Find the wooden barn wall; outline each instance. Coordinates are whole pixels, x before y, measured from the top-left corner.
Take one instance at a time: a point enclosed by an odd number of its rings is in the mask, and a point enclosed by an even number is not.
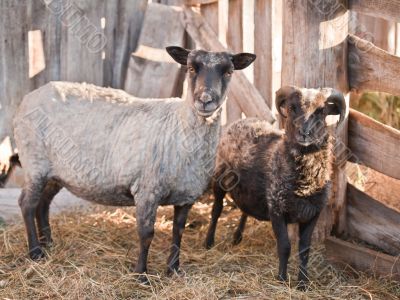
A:
[[[116,0],[112,1],[100,0],[37,0],[33,1],[25,0],[0,0],[0,145],[8,137],[12,138],[12,130],[11,121],[17,107],[26,93],[52,80],[64,80],[90,83],[118,88],[123,88],[130,54],[135,50],[148,0]],[[43,67],[33,74],[29,67],[29,62],[36,64],[41,60],[41,52],[44,57]],[[29,40],[35,41],[34,47],[29,45]]]

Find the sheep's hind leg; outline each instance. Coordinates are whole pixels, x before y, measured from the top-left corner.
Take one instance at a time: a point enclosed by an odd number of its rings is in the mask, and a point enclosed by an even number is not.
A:
[[[52,244],[51,231],[49,220],[49,208],[52,201],[55,196],[60,190],[62,188],[59,184],[54,181],[49,181],[46,185],[43,192],[40,202],[36,210],[36,221],[38,226],[39,240],[41,246],[49,246]]]
[[[300,264],[298,278],[299,283],[298,284],[298,289],[303,290],[307,288],[309,280],[308,276],[307,267],[308,262],[311,243],[312,234],[318,219],[318,215],[306,223],[299,223],[299,250]]]
[[[287,281],[287,265],[291,250],[291,246],[288,234],[287,228],[287,224],[283,216],[271,216],[272,227],[277,241],[277,246],[279,261],[279,272],[277,278],[280,281]]]
[[[218,220],[221,214],[223,207],[223,200],[226,193],[219,185],[218,183],[214,182],[213,186],[214,198],[215,198],[212,210],[212,216],[207,234],[206,240],[205,243],[205,247],[206,249],[210,249],[214,245],[215,235],[216,228]]]
[[[189,212],[192,206],[193,205],[185,205],[183,206],[174,206],[174,210],[173,233],[172,244],[171,246],[170,255],[167,261],[167,274],[170,275],[179,269],[179,258],[181,242],[182,236],[184,231],[187,218]]]
[[[235,232],[233,237],[233,241],[232,244],[234,245],[238,245],[242,240],[242,235],[245,228],[245,226],[247,219],[248,215],[246,213],[242,213],[239,223],[239,224]]]
[[[36,228],[35,220],[35,216],[36,210],[40,202],[43,190],[46,184],[46,180],[43,178],[27,181],[25,185],[18,201],[20,206],[26,229],[28,241],[29,253],[30,258],[34,260],[38,260],[44,257],[45,255],[39,243]]]

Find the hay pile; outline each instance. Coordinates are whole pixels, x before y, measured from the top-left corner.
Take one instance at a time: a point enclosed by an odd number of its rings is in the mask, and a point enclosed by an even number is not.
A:
[[[55,243],[46,261],[35,263],[27,259],[25,233],[22,224],[9,225],[0,229],[0,299],[136,299],[143,298],[166,299],[300,299],[399,299],[400,289],[398,283],[369,277],[363,274],[346,273],[336,270],[325,261],[323,245],[317,245],[313,248],[310,264],[311,290],[305,293],[297,291],[294,286],[297,275],[297,255],[291,255],[289,274],[294,280],[290,287],[273,280],[277,270],[277,259],[274,240],[270,224],[249,220],[242,244],[233,248],[230,243],[234,228],[238,221],[240,213],[237,209],[226,208],[218,227],[216,240],[218,244],[213,250],[205,251],[202,246],[207,226],[211,206],[203,203],[197,203],[192,210],[182,244],[181,263],[183,274],[168,278],[164,276],[172,226],[172,207],[159,208],[155,237],[152,244],[149,260],[151,286],[144,286],[136,282],[135,277],[129,270],[130,265],[134,264],[138,248],[134,212],[134,208],[123,209],[94,206],[84,211],[75,211],[55,216],[51,220]],[[298,250],[294,246],[293,253]]]

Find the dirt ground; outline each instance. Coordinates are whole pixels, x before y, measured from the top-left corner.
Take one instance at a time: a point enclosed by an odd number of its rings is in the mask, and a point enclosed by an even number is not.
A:
[[[24,228],[20,222],[2,227],[0,231],[0,299],[217,299],[400,299],[400,286],[397,282],[377,278],[348,270],[340,271],[326,261],[323,244],[313,245],[309,267],[311,283],[309,292],[296,291],[297,264],[296,245],[293,246],[289,269],[290,281],[286,284],[275,281],[274,277],[277,271],[277,261],[275,240],[269,223],[249,220],[242,243],[236,247],[231,245],[232,235],[240,215],[238,210],[226,206],[217,230],[216,247],[208,251],[202,247],[208,223],[211,205],[198,202],[192,210],[183,239],[181,258],[182,274],[167,278],[164,273],[170,240],[172,224],[172,207],[164,207],[159,209],[155,235],[149,257],[149,272],[150,286],[143,286],[136,281],[136,276],[128,268],[135,263],[138,249],[136,230],[135,208],[107,208],[103,206],[86,207],[53,216],[51,220],[55,244],[48,252],[47,260],[37,263],[28,260]]]

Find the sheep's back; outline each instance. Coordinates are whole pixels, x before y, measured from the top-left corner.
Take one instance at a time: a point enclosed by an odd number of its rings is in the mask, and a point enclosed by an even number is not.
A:
[[[154,156],[164,158],[163,152],[155,156],[153,151],[158,151],[162,146],[157,138],[163,131],[164,143],[168,144],[172,133],[168,131],[169,124],[176,122],[175,112],[180,105],[180,100],[173,99],[165,101],[164,105],[160,106],[160,100],[145,100],[135,98],[121,91],[97,87],[66,83],[50,83],[27,95],[24,99],[14,119],[14,126],[16,142],[21,156],[21,162],[34,172],[44,173],[48,171],[48,176],[57,178],[77,194],[89,195],[94,192],[120,190],[135,184],[135,180],[140,179],[150,158],[154,160]]]
[[[255,163],[260,164],[265,151],[281,138],[283,132],[275,129],[266,121],[254,118],[248,118],[243,120],[239,120],[231,124],[221,138],[218,148],[218,160],[217,164],[228,163],[230,167],[234,169],[245,168],[250,168]]]

